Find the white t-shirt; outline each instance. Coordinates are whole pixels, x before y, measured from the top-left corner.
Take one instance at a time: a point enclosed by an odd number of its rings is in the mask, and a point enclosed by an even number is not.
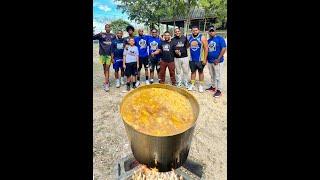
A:
[[[139,56],[139,52],[137,46],[128,46],[128,49],[125,48],[123,55],[127,56],[126,57],[125,63],[126,61],[126,63],[137,62],[137,58],[135,57]]]

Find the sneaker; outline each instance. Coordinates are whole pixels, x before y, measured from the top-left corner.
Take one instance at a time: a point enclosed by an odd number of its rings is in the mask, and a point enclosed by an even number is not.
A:
[[[177,87],[181,87],[182,86],[182,82],[180,80],[177,84]]]
[[[220,97],[222,93],[221,92],[220,90],[217,90],[213,96],[216,97]]]
[[[135,85],[134,84],[132,88],[135,89],[138,87]]]
[[[188,88],[188,91],[195,91],[195,86],[191,84]]]
[[[124,77],[121,77],[120,79],[121,85],[125,85]]]
[[[138,87],[140,84],[139,80],[138,82],[137,80],[136,83],[134,87]]]
[[[210,91],[215,92],[216,88],[213,88],[211,85],[210,87],[206,89],[206,91]]]
[[[202,93],[204,92],[204,89],[202,85],[199,85],[199,92]]]
[[[119,88],[120,86],[120,80],[118,78],[116,81],[116,88]]]
[[[146,80],[145,83],[147,85],[149,85],[150,84],[149,80]]]
[[[128,87],[128,84],[126,89],[129,93],[130,89],[130,84]]]
[[[104,89],[107,93],[109,90],[109,84],[105,84],[104,87]]]
[[[151,79],[150,80],[150,84],[153,84],[153,81],[155,80]]]

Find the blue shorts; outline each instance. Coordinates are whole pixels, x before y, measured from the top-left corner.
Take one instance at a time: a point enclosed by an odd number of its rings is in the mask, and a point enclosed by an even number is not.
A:
[[[113,63],[113,67],[115,71],[119,71],[120,68],[123,69],[123,60],[121,59],[117,59],[113,60],[116,62]]]

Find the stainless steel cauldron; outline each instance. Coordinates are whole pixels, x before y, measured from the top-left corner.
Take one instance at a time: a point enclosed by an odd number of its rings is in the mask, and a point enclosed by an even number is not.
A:
[[[155,136],[147,135],[137,131],[123,120],[128,138],[130,142],[131,146],[132,152],[135,158],[139,163],[147,165],[149,167],[156,167],[160,171],[169,171],[173,168],[175,169],[181,166],[186,160],[188,156],[189,151],[191,144],[192,137],[196,122],[199,112],[199,105],[195,97],[185,90],[170,85],[156,84],[142,86],[128,93],[123,99],[120,105],[120,112],[122,116],[121,110],[122,104],[126,99],[134,93],[140,90],[150,88],[162,88],[172,90],[178,92],[188,98],[192,105],[195,120],[193,125],[188,129],[182,133],[171,136]]]

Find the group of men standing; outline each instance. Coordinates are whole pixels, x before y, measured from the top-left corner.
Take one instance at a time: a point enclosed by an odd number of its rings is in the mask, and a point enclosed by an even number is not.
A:
[[[224,38],[216,34],[216,30],[214,26],[209,26],[208,32],[209,40],[201,33],[198,26],[192,26],[192,33],[190,37],[183,36],[179,28],[174,29],[175,35],[172,39],[170,34],[167,30],[163,35],[159,37],[157,29],[151,29],[151,35],[145,35],[143,29],[138,29],[138,35],[134,37],[134,27],[128,26],[126,30],[130,36],[123,38],[123,32],[120,30],[116,32],[116,36],[110,32],[111,28],[108,23],[105,27],[106,32],[97,34],[93,36],[93,40],[99,40],[99,47],[100,61],[103,65],[105,78],[104,87],[104,91],[109,91],[109,69],[112,62],[115,71],[116,85],[118,89],[121,85],[125,85],[124,76],[127,76],[126,91],[139,86],[140,82],[141,69],[144,68],[145,72],[145,85],[154,83],[154,76],[156,71],[160,83],[164,83],[166,71],[168,67],[172,86],[184,87],[191,91],[196,90],[196,72],[198,72],[199,79],[198,92],[204,92],[204,75],[203,70],[207,64],[211,78],[211,86],[205,90],[214,92],[214,97],[221,97],[222,85],[222,72],[224,59],[223,57],[226,50],[226,44]],[[191,79],[189,84],[188,77],[191,69]],[[187,52],[190,47],[190,53]],[[119,77],[119,70],[121,72]]]

